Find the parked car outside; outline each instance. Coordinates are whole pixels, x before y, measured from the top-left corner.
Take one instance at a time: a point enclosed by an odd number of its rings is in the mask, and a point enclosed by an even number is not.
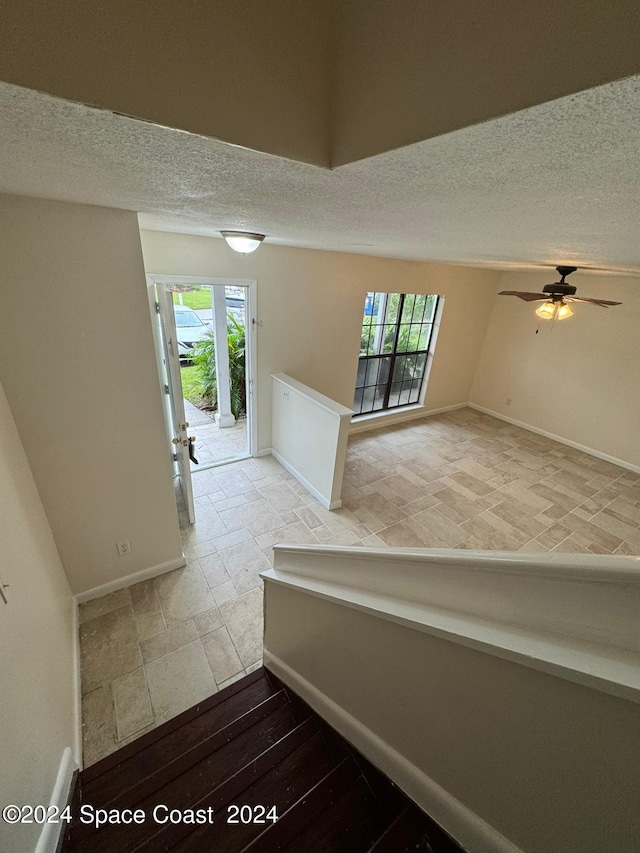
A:
[[[245,320],[245,304],[244,295],[242,295],[242,299],[234,296],[227,296],[226,301],[227,313],[233,317],[244,326]]]
[[[194,344],[207,336],[209,329],[194,310],[186,306],[173,304],[176,326],[178,349],[180,361],[189,361],[191,357],[191,350]]]
[[[245,322],[245,302],[244,295],[242,292],[240,295],[232,294],[226,296],[226,305],[227,315],[233,317],[244,326]],[[206,324],[209,329],[213,329],[213,319],[211,307],[204,309],[194,309],[199,318]]]

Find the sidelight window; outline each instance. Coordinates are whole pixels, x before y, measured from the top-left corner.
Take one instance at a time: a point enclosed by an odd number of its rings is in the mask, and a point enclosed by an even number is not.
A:
[[[358,415],[398,408],[419,403],[427,370],[439,297],[433,294],[370,293],[366,296],[364,310],[359,361],[354,401],[354,413]]]

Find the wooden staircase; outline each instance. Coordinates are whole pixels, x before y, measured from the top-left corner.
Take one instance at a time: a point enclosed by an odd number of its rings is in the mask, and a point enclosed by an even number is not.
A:
[[[270,853],[275,850],[302,853],[395,853],[410,851],[453,853],[462,849],[281,682],[263,667],[80,773],[73,798],[73,817],[60,848],[63,853],[127,853],[131,851],[198,851],[217,853]],[[82,808],[86,819],[101,809],[114,816],[137,809],[139,822],[109,824],[98,827],[80,822]],[[199,810],[203,823],[188,823],[180,818],[197,819]]]

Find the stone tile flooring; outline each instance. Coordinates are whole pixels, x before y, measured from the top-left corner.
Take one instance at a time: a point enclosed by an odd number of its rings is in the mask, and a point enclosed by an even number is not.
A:
[[[80,609],[85,766],[90,764],[260,665],[262,644],[262,593],[259,573],[270,566],[275,542],[426,547],[542,552],[640,554],[640,475],[469,409],[462,410],[352,436],[349,443],[341,509],[329,513],[271,457],[251,459],[194,474],[197,524],[182,531],[187,567],[83,605]]]
[[[229,459],[247,455],[248,451],[247,420],[243,418],[239,419],[233,427],[221,428],[216,425],[212,413],[202,411],[185,399],[184,403],[186,420],[189,424],[189,434],[196,437],[195,454],[199,464],[190,463],[192,472],[201,471],[203,467]]]

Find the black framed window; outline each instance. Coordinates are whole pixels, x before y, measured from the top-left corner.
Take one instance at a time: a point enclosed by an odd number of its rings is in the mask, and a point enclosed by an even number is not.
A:
[[[354,401],[354,414],[359,415],[411,405],[419,402],[422,386],[425,378],[439,296],[431,294],[369,293],[365,300],[359,361]]]

